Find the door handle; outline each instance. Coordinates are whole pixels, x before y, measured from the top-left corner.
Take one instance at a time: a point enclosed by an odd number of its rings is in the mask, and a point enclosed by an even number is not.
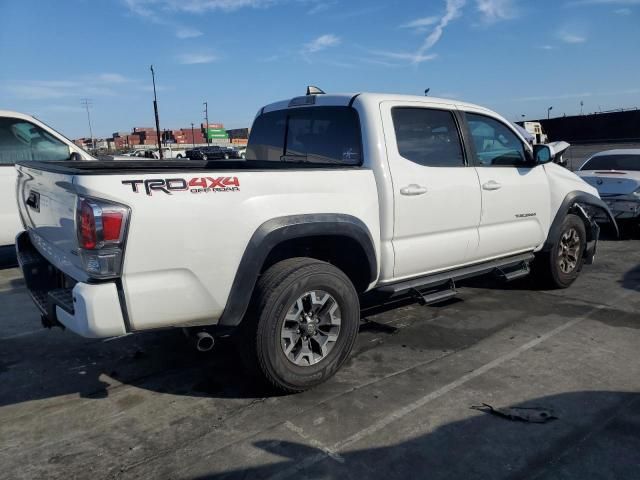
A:
[[[427,193],[427,188],[416,184],[412,184],[407,186],[400,189],[400,193],[403,195],[408,196],[414,196],[421,195]]]
[[[491,180],[488,182],[483,184],[482,187],[485,190],[497,190],[503,187],[502,186],[501,184],[493,180]]]

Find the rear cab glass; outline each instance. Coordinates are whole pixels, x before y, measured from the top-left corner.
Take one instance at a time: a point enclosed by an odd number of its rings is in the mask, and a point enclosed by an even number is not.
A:
[[[257,117],[252,128],[246,152],[246,161],[253,161],[304,163],[318,165],[358,166],[362,164],[362,147],[359,117],[355,109],[348,107],[330,107],[320,106],[273,111],[262,114]]]

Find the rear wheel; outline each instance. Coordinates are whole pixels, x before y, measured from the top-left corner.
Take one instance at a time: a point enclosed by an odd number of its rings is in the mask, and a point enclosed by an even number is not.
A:
[[[289,392],[299,392],[320,384],[335,374],[348,357],[357,336],[360,312],[357,292],[351,282],[342,271],[327,263],[307,258],[294,258],[277,263],[266,271],[258,282],[249,314],[243,323],[244,333],[241,339],[249,367],[255,370],[278,390]]]
[[[559,235],[550,251],[540,253],[534,265],[535,272],[543,286],[554,288],[567,288],[575,281],[581,270],[583,263],[583,257],[586,245],[586,231],[583,221],[576,215],[568,214],[563,221]]]

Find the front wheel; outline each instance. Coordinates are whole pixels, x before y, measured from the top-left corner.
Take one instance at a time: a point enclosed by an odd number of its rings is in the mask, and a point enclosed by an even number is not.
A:
[[[573,214],[568,214],[562,222],[559,235],[550,251],[540,253],[534,264],[534,271],[543,286],[554,288],[568,288],[577,278],[582,268],[586,243],[586,231],[585,226],[581,218]]]
[[[250,363],[249,367],[258,367],[259,372],[268,382],[279,390],[287,392],[300,392],[322,383],[335,374],[349,356],[358,332],[360,311],[357,292],[348,277],[341,271],[328,263],[308,258],[295,258],[280,262],[269,268],[261,277],[257,284],[252,306],[246,320],[245,333],[241,339],[248,354],[244,356]]]

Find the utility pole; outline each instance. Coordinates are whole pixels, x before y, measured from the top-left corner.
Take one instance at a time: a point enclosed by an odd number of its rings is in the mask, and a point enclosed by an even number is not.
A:
[[[195,139],[194,128],[194,124],[195,123],[191,122],[192,141],[192,143],[193,148],[195,148]]]
[[[150,68],[152,75],[153,86],[154,98],[154,110],[155,116],[156,130],[159,153],[159,159],[162,160],[163,158],[163,153],[162,149],[160,132],[159,121],[159,116],[158,111],[156,90],[155,79],[155,73],[152,64]]]
[[[550,118],[550,113],[553,108],[553,106],[550,106],[547,110],[548,117],[548,121]]]
[[[81,104],[85,107],[87,114],[88,123],[90,132],[90,138],[93,151],[94,149],[95,151],[95,143],[93,138],[92,127],[89,108],[92,104],[91,105],[91,100],[87,98],[83,98],[82,100],[81,98]]]
[[[203,102],[205,109],[204,111],[205,115],[205,133],[207,145],[210,143],[209,136],[208,128],[209,124],[208,111],[208,102]]]
[[[582,101],[581,100],[580,105],[581,109],[580,113],[581,117],[583,114],[583,110],[584,102]]]

